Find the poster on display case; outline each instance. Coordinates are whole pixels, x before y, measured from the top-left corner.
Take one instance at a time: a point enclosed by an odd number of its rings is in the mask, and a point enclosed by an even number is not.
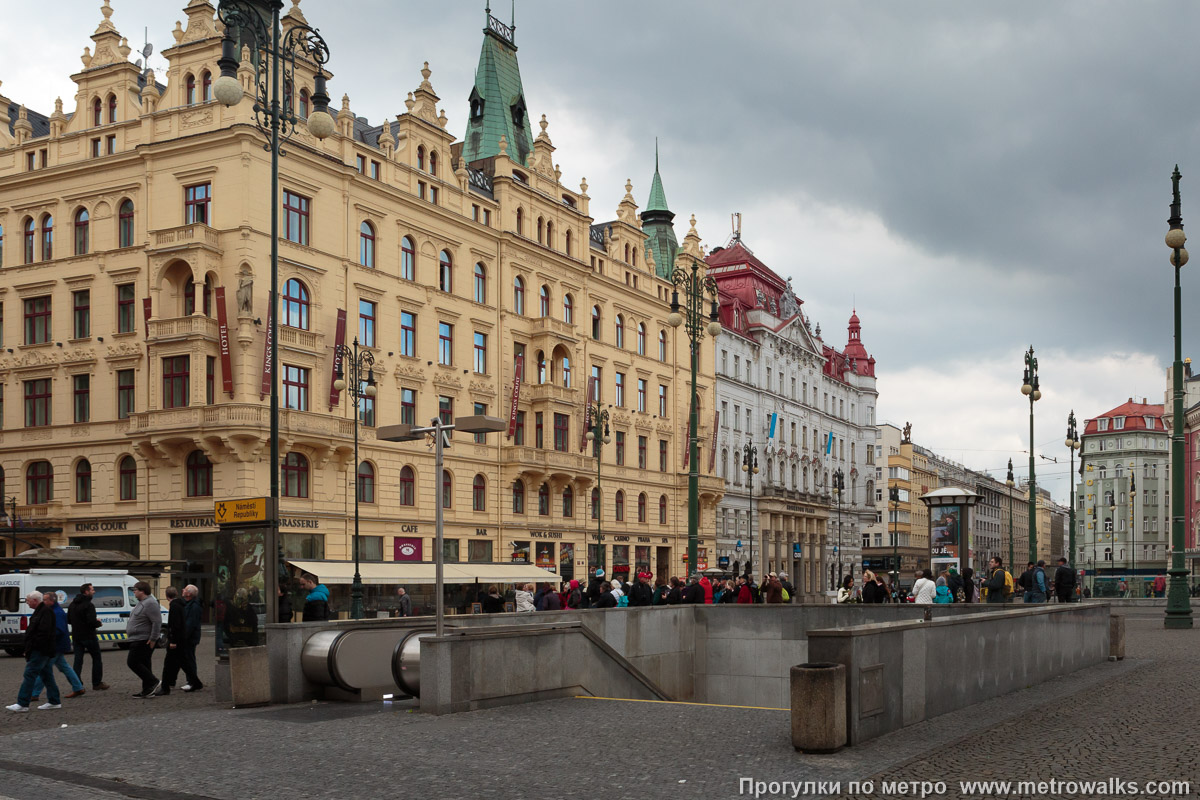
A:
[[[930,512],[931,537],[930,541],[932,562],[944,560],[958,562],[961,555],[961,536],[962,506],[956,505],[931,507]]]
[[[216,620],[215,640],[218,654],[232,648],[262,645],[260,634],[265,623],[266,604],[265,595],[267,567],[266,556],[266,540],[267,528],[249,526],[244,528],[222,529],[215,535],[216,586],[214,603]]]
[[[552,571],[556,571],[556,566],[554,554],[554,544],[551,542],[538,542],[536,545],[536,566],[545,569]]]

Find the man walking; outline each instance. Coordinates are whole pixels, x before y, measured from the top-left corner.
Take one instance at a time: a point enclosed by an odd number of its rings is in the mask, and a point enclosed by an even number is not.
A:
[[[167,586],[164,591],[168,604],[167,635],[167,647],[162,674],[161,687],[157,693],[161,696],[168,695],[175,684],[181,665],[182,652],[180,648],[185,638],[184,601],[178,597],[178,592],[174,586]]]
[[[51,611],[55,624],[55,654],[52,664],[67,680],[72,690],[65,698],[69,699],[83,695],[85,690],[81,681],[64,656],[71,651],[71,644],[66,613],[59,604],[56,592],[51,591],[43,594],[43,605]],[[43,686],[43,680],[40,676],[34,680],[33,699],[39,699]]]
[[[1009,581],[1008,573],[1004,570],[1002,559],[998,556],[994,556],[989,563],[989,577],[984,585],[987,595],[985,600],[988,604],[1005,602],[1006,588]]]
[[[1030,570],[1029,577],[1029,586],[1026,596],[1025,603],[1046,603],[1048,595],[1048,584],[1044,568],[1045,564],[1044,560],[1038,560],[1035,567]]]
[[[398,599],[398,616],[403,617],[409,617],[413,616],[411,600],[404,587],[399,587],[397,591]]]
[[[179,648],[181,652],[180,661],[187,683],[180,689],[185,692],[197,691],[204,688],[197,671],[196,651],[201,639],[201,628],[202,610],[198,595],[198,586],[190,584],[183,589],[184,609],[184,639]]]
[[[67,613],[74,653],[74,661],[73,668],[77,675],[82,676],[85,653],[91,656],[91,682],[94,690],[106,690],[110,687],[103,680],[103,665],[97,632],[101,626],[93,600],[95,589],[91,583],[84,583],[68,608]]]
[[[330,594],[328,588],[323,584],[319,583],[318,577],[310,573],[303,573],[300,579],[300,585],[306,593],[305,601],[302,611],[302,621],[329,621],[329,606]]]
[[[138,602],[131,612],[127,625],[126,637],[129,645],[127,665],[142,681],[142,691],[132,694],[134,698],[145,699],[153,697],[162,684],[155,678],[152,667],[153,652],[160,635],[162,620],[161,608],[157,600],[151,593],[151,588],[147,582],[139,581],[133,586],[135,596]]]
[[[1066,557],[1059,557],[1054,579],[1054,590],[1059,603],[1069,603],[1074,601],[1076,580],[1074,570],[1068,566]]]
[[[43,602],[42,593],[35,591],[27,594],[26,603],[33,612],[27,626],[24,644],[26,664],[16,703],[5,707],[11,712],[28,712],[35,681],[40,675],[47,691],[48,702],[39,706],[39,710],[61,709],[61,697],[53,675],[52,665],[55,654],[55,621],[53,613]]]
[[[1032,576],[1034,568],[1034,562],[1029,561],[1025,570],[1017,579],[1017,585],[1021,588],[1023,602],[1027,603],[1032,602],[1031,598],[1032,586]]]

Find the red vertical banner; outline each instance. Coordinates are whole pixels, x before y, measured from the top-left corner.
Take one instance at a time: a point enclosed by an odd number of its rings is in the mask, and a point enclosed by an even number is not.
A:
[[[216,287],[215,294],[217,306],[220,354],[222,370],[222,389],[232,398],[234,394],[229,335],[226,306],[225,291],[224,286]]]
[[[596,377],[589,377],[587,383],[586,405],[580,434],[581,438],[580,452],[586,451],[587,441],[586,435],[593,425],[592,417],[594,409],[596,390]]]
[[[329,403],[330,410],[339,403],[340,392],[333,386],[337,375],[342,369],[342,348],[345,342],[347,317],[345,309],[338,309],[335,333],[335,344],[331,368]]]
[[[712,474],[715,464],[715,456],[717,440],[717,434],[719,419],[719,411],[714,411],[713,427],[710,446],[710,457],[708,465],[708,472]]]
[[[519,394],[521,386],[521,378],[524,368],[524,353],[518,353],[515,360],[513,386],[511,400],[507,438],[511,439],[515,435],[518,414]]]
[[[148,297],[143,299],[143,304],[144,324],[146,337],[149,338],[148,328],[148,324],[151,317],[152,309],[152,303],[151,298]]]
[[[274,297],[268,292],[268,316],[265,339],[260,399],[270,394],[273,378],[272,345],[272,326],[275,303]]]
[[[692,435],[691,420],[690,415],[689,418],[687,428],[687,435],[684,442],[683,463],[683,469],[687,470],[689,466],[690,462],[691,439]]]

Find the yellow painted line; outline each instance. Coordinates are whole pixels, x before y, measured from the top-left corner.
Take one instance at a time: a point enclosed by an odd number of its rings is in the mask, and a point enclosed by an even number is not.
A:
[[[575,696],[576,699],[584,699],[601,700],[625,702],[637,702],[682,705],[724,708],[736,708],[758,710],[790,711],[790,708],[762,707],[722,704],[714,704],[680,701],[669,701],[623,698],[615,698],[591,696]]]

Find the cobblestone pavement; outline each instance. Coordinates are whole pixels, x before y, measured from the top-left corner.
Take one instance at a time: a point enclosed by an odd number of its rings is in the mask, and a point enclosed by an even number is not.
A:
[[[1199,735],[1190,733],[1198,700],[1191,678],[1200,648],[1200,632],[1163,632],[1161,612],[1128,618],[1126,661],[1101,665],[916,726],[832,756],[797,755],[790,745],[787,712],[675,704],[569,699],[441,717],[416,714],[411,704],[317,704],[234,711],[216,707],[209,695],[193,706],[190,696],[151,701],[133,726],[126,706],[100,720],[0,737],[0,798],[72,798],[149,797],[178,800],[349,796],[544,800],[550,798],[739,798],[740,778],[768,781],[842,781],[876,779],[946,780],[952,787],[943,797],[961,797],[956,780],[1016,777],[1154,778],[1199,781],[1194,761]]]

